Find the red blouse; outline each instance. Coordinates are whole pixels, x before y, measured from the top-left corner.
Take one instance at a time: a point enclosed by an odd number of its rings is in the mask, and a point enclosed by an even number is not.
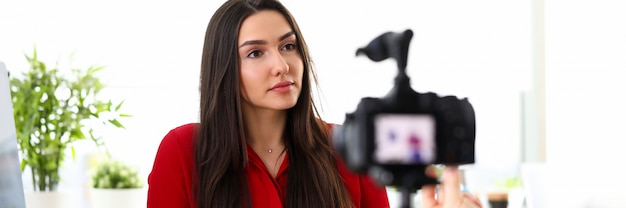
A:
[[[148,178],[148,193],[147,208],[196,208],[196,202],[194,195],[192,178],[196,175],[194,161],[194,130],[195,124],[186,124],[171,130],[162,140],[156,155],[151,173]],[[252,207],[265,207],[278,208],[282,207],[286,196],[288,159],[286,154],[277,176],[273,178],[258,155],[248,146],[249,164],[246,169]],[[339,171],[350,194],[354,205],[358,208],[384,208],[389,207],[386,189],[378,186],[367,175],[357,175],[350,172],[342,161],[338,160]]]

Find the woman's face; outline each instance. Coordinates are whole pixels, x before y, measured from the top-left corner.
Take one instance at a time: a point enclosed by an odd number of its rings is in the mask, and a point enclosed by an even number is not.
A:
[[[303,60],[298,51],[297,38],[286,19],[278,12],[270,10],[263,10],[248,17],[242,22],[238,38],[238,52],[240,63],[240,84],[244,110],[284,110],[295,106],[301,91],[303,72]]]

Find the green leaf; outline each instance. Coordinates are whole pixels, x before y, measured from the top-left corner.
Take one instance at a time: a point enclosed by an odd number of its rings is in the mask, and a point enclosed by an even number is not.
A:
[[[109,122],[115,126],[119,128],[124,128],[124,126],[116,119],[110,119]]]
[[[125,101],[121,101],[115,108],[115,111],[119,111],[122,105]]]
[[[88,68],[88,73],[91,74],[95,73],[99,71],[100,71],[106,67],[104,66],[92,66]]]
[[[71,155],[73,160],[77,159],[76,158],[76,152],[74,146],[70,147],[71,149]]]
[[[120,117],[132,117],[132,115],[128,114],[119,114]]]
[[[21,162],[21,163],[20,167],[21,171],[25,171],[24,170],[27,164],[26,160],[23,159]]]

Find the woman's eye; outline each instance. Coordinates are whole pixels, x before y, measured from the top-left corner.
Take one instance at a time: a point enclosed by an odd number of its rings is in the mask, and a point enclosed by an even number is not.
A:
[[[286,51],[294,50],[296,48],[295,44],[291,43],[289,43],[283,46],[283,50],[288,50]]]
[[[250,58],[255,58],[260,56],[261,55],[261,51],[257,50],[255,50],[253,51],[249,53],[248,53],[247,57]]]

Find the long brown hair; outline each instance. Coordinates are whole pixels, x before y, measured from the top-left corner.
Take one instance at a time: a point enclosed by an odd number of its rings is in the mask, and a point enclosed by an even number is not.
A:
[[[243,121],[239,83],[239,62],[237,52],[237,44],[240,27],[245,18],[261,10],[273,10],[281,13],[286,18],[297,37],[299,54],[302,56],[304,68],[301,93],[295,106],[288,110],[285,143],[289,160],[289,164],[285,207],[314,208],[345,208],[353,206],[348,192],[336,167],[336,160],[329,137],[329,133],[325,124],[319,120],[319,115],[312,99],[311,88],[311,80],[317,83],[308,49],[297,24],[290,12],[277,0],[228,0],[213,15],[207,27],[201,65],[200,102],[200,123],[195,148],[195,156],[197,179],[196,196],[198,208],[221,207],[250,207],[249,192],[246,181],[245,170],[247,161],[246,142],[244,136]]]

